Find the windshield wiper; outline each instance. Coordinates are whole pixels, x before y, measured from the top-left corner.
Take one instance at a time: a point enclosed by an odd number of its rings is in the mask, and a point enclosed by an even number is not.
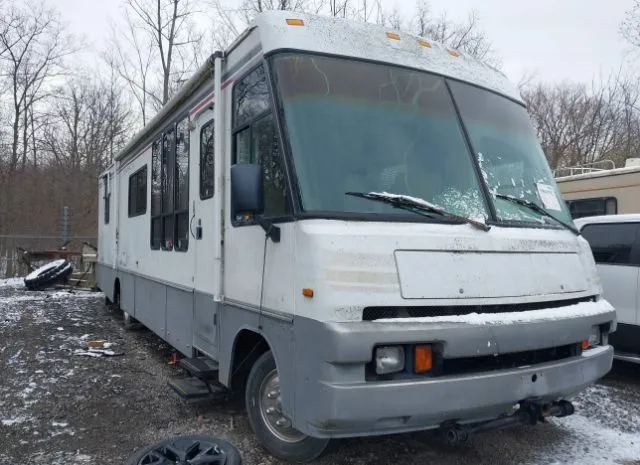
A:
[[[448,217],[457,221],[464,222],[484,231],[487,231],[491,228],[483,222],[449,212],[433,205],[424,200],[404,195],[386,193],[364,192],[346,192],[345,195],[357,197],[380,202],[388,204],[396,208],[402,209],[430,217]]]
[[[579,236],[581,234],[580,231],[573,226],[557,218],[553,215],[537,204],[533,202],[523,199],[519,199],[515,197],[507,195],[501,194],[493,194],[498,198],[509,201],[528,208],[531,210],[536,212],[545,217],[553,219],[554,221],[575,234]]]

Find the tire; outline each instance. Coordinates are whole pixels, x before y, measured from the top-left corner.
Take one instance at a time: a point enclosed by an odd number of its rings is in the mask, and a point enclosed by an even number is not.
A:
[[[274,373],[277,384],[277,373],[276,364],[272,353],[268,351],[258,358],[252,367],[249,375],[245,392],[247,413],[252,430],[263,447],[274,456],[282,460],[299,463],[306,463],[317,459],[327,452],[332,443],[332,439],[318,439],[303,434],[293,428],[276,426],[274,423],[281,420],[289,421],[279,413],[279,407],[275,406],[276,412],[273,416],[267,413],[270,408],[269,401],[275,399],[272,403],[279,405],[279,384],[274,389]],[[265,394],[277,392],[271,397]],[[272,422],[267,418],[273,418]]]
[[[231,443],[212,436],[190,435],[188,436],[177,436],[140,449],[127,459],[124,465],[137,465],[177,463],[187,465],[192,464],[192,459],[196,463],[204,465],[242,465],[242,460],[238,451]],[[176,453],[185,453],[183,461],[178,460]],[[186,451],[194,447],[190,454]]]
[[[30,290],[38,290],[66,280],[71,274],[73,270],[71,263],[63,259],[50,262],[45,265],[38,268],[24,278],[25,286]]]

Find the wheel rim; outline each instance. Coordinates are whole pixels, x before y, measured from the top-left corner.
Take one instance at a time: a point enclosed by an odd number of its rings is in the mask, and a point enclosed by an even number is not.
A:
[[[262,419],[265,424],[271,433],[279,439],[285,442],[292,443],[296,443],[305,439],[306,435],[293,428],[289,419],[285,417],[282,411],[279,377],[275,368],[263,380],[260,387],[259,408]]]
[[[193,439],[175,439],[161,443],[138,460],[137,465],[225,465],[227,462],[227,457],[224,451],[213,441],[209,441]]]

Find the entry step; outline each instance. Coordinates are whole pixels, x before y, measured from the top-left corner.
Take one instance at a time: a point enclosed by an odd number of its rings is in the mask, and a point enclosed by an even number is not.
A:
[[[614,359],[627,362],[633,363],[640,364],[640,354],[630,353],[615,351],[614,354]]]
[[[192,375],[203,380],[218,380],[218,371],[219,367],[217,362],[207,357],[201,356],[202,357],[183,358],[179,360],[179,365]]]
[[[184,400],[189,401],[205,399],[217,399],[225,397],[227,394],[227,390],[222,385],[216,384],[209,384],[202,380],[194,377],[187,377],[185,378],[173,378],[168,381],[168,385],[184,399]]]

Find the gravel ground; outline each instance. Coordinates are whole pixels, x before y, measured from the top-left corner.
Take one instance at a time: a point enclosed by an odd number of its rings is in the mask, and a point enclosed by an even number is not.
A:
[[[124,331],[117,317],[104,309],[102,294],[79,291],[72,293],[64,290],[35,292],[24,291],[21,280],[0,280],[0,461],[0,465],[44,464],[51,465],[119,465],[136,449],[155,441],[178,434],[194,433],[219,435],[235,444],[242,453],[245,464],[281,464],[259,448],[251,432],[240,401],[185,404],[167,387],[166,380],[182,371],[170,363],[171,349],[149,331]],[[430,432],[342,441],[338,450],[322,460],[320,464],[444,464],[601,464],[640,465],[640,366],[616,365],[611,375],[576,398],[577,414],[534,427],[518,427],[476,436],[462,446],[446,447]],[[124,355],[94,358],[74,354],[91,339],[104,339],[114,343],[113,350]]]

